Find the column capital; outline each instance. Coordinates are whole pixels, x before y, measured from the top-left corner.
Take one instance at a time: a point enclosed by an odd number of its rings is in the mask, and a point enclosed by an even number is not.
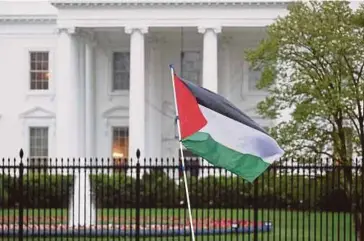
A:
[[[198,32],[202,34],[204,34],[208,31],[212,31],[216,34],[221,33],[222,29],[220,26],[198,26]]]
[[[140,27],[132,26],[126,26],[125,29],[125,33],[127,34],[131,34],[136,31],[138,31],[142,34],[144,34],[148,33],[148,27],[144,26],[138,26]]]
[[[68,34],[73,34],[77,33],[77,31],[76,27],[60,27],[56,29],[56,33],[58,33],[58,34],[62,32],[64,32]]]

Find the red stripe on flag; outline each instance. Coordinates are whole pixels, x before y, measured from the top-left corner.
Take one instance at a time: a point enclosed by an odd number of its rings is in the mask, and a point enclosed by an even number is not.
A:
[[[199,108],[199,106],[195,97],[183,82],[179,78],[177,75],[174,75],[175,86],[177,105],[179,117],[181,132],[181,140],[195,133],[207,124],[207,121]]]

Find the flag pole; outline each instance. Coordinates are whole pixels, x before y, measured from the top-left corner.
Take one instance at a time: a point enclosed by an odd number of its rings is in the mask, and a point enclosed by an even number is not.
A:
[[[189,193],[187,182],[187,178],[185,168],[184,156],[182,143],[181,140],[181,133],[179,116],[178,111],[176,93],[174,77],[174,69],[172,65],[170,65],[171,74],[173,89],[174,96],[175,112],[176,110],[177,125],[179,141],[179,146],[181,157],[182,163],[182,167],[184,180],[186,195],[187,202],[189,215],[190,224],[192,239],[192,241],[195,241],[195,237],[192,219],[192,214],[190,202]]]

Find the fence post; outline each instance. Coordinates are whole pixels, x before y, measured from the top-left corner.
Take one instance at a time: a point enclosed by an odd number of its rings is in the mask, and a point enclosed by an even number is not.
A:
[[[254,232],[253,239],[254,241],[258,241],[258,183],[257,179],[254,183],[254,202],[253,206],[254,214]]]
[[[136,172],[136,241],[139,241],[140,239],[140,159],[140,151],[138,148],[136,154],[137,159]]]
[[[24,168],[23,159],[24,153],[22,149],[21,149],[19,153],[20,158],[19,175],[19,215],[19,240],[22,241],[23,241],[23,213],[24,209],[23,204],[23,196],[22,196],[24,192],[23,189],[23,178]]]

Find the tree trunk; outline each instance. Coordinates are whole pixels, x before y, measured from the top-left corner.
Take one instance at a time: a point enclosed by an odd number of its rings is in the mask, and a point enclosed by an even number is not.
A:
[[[357,241],[364,241],[364,191],[362,190],[361,196],[359,193],[361,200],[357,200],[359,204],[357,208],[358,211],[355,216],[356,216],[356,220],[355,223],[357,224],[356,227],[357,237]],[[364,117],[360,116],[359,121],[360,131],[359,136],[360,134],[361,152],[361,169],[358,170],[361,172],[361,180],[357,181],[362,183],[360,185],[362,189],[364,188],[364,162],[363,164],[364,158],[364,127],[363,118]],[[358,176],[355,178],[359,178]],[[357,166],[357,161],[356,164]]]
[[[354,194],[352,189],[353,187],[353,183],[352,172],[351,168],[345,168],[344,171],[344,178],[346,179],[345,184],[345,190],[346,194],[349,198],[350,201],[351,199],[351,211],[355,227],[356,239],[356,241],[364,241],[364,227],[363,212],[361,202],[364,200],[359,200],[358,195],[352,195]],[[360,178],[357,175],[356,178]]]

